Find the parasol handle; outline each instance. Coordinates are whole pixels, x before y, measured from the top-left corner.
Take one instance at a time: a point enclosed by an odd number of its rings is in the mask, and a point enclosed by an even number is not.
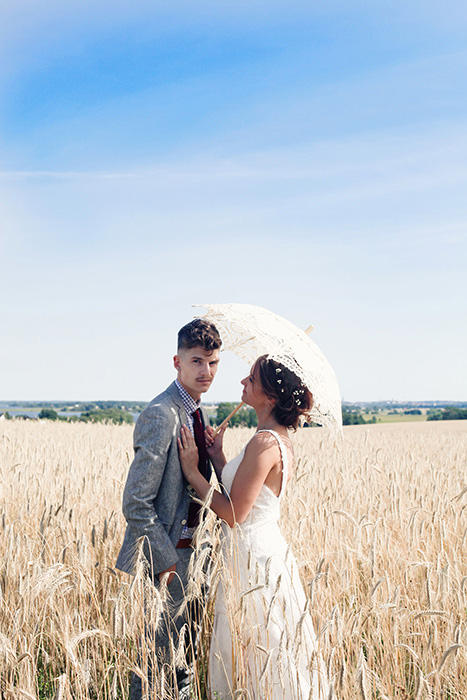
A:
[[[221,425],[216,428],[212,436],[214,438],[230,420],[244,404],[243,402],[240,402],[221,424]]]

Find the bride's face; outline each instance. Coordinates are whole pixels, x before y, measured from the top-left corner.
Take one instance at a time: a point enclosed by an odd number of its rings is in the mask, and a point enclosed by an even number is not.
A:
[[[246,404],[256,409],[266,403],[267,397],[262,388],[257,371],[255,371],[255,365],[253,365],[248,376],[241,380],[241,384],[244,386],[243,390],[241,400]]]

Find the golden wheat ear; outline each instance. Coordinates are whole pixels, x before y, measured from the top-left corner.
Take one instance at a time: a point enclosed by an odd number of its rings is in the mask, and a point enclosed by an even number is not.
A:
[[[395,698],[467,698],[467,673],[465,661],[467,585],[465,544],[467,539],[465,462],[467,435],[465,420],[348,426],[343,445],[330,445],[319,428],[300,428],[294,437],[295,471],[282,503],[281,528],[296,558],[319,640],[319,649],[328,671],[335,698],[351,700],[362,697]],[[156,590],[145,575],[144,560],[133,579],[113,568],[126,529],[121,510],[122,492],[132,455],[132,427],[122,426],[23,421],[2,421],[0,433],[0,695],[9,698],[55,698],[81,700],[97,697],[107,700],[127,697],[131,671],[138,673],[148,688],[148,670],[157,653],[149,643],[141,657],[137,654],[146,619],[158,625],[168,591]],[[207,599],[192,700],[210,699],[207,688],[213,596]],[[225,450],[231,456],[239,453],[252,431],[247,428],[225,431]],[[245,687],[246,651],[239,638],[235,692]],[[159,695],[174,671],[159,664],[152,681]],[[241,622],[240,601],[233,591],[226,611],[230,620]],[[214,592],[223,570],[215,561],[205,574]],[[252,652],[254,667],[261,675],[268,653],[259,648]],[[220,536],[215,528],[200,535],[200,544]]]

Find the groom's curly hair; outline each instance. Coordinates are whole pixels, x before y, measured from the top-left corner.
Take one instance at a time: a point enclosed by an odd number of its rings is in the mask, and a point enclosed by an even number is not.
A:
[[[300,416],[309,412],[313,406],[313,397],[311,393],[303,383],[299,377],[281,363],[262,355],[257,360],[254,367],[254,376],[259,379],[263,391],[275,403],[271,412],[279,424],[295,430],[299,426]]]
[[[178,341],[177,350],[190,349],[199,346],[203,348],[206,352],[210,352],[221,347],[222,343],[218,330],[214,325],[205,319],[201,318],[197,318],[182,327],[178,333]]]

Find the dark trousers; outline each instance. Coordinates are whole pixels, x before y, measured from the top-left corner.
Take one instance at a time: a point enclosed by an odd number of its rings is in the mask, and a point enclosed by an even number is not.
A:
[[[193,551],[191,547],[177,550],[179,556],[176,575],[167,588],[167,597],[161,619],[155,630],[151,623],[146,624],[150,616],[145,619],[144,634],[139,655],[139,664],[143,669],[143,674],[148,676],[143,681],[137,673],[132,673],[130,688],[130,700],[152,700],[168,697],[177,697],[177,691],[189,685],[193,674],[192,667],[195,656],[196,636],[199,627],[202,603],[199,599],[192,600],[186,606],[186,591],[188,580],[188,569]],[[176,651],[182,641],[185,646],[185,663],[176,663]],[[184,639],[179,638],[182,628],[184,628]],[[159,582],[155,580],[154,585],[159,589]]]

